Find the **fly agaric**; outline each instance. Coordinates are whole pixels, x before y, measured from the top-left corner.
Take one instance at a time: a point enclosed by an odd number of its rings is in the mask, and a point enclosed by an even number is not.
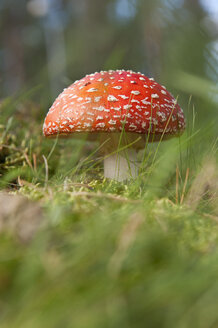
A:
[[[62,136],[81,136],[88,133],[88,140],[100,140],[102,146],[104,158],[104,177],[122,181],[131,177],[136,177],[138,172],[138,167],[136,159],[137,151],[145,146],[146,138],[150,141],[164,140],[174,136],[181,135],[185,128],[185,121],[183,112],[173,96],[167,91],[165,87],[155,82],[153,78],[149,78],[140,73],[136,73],[132,71],[116,70],[118,71],[103,71],[88,75],[80,80],[75,82],[63,91],[57,98],[46,116],[43,128],[44,135],[47,137]]]

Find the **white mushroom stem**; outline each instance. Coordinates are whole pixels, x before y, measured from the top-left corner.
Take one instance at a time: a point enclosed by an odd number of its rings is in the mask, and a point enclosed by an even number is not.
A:
[[[111,155],[106,155],[104,159],[104,175],[106,178],[113,179],[117,181],[123,181],[128,179],[135,178],[138,174],[137,157],[137,153],[135,149],[131,148],[126,148],[128,149],[123,150]]]

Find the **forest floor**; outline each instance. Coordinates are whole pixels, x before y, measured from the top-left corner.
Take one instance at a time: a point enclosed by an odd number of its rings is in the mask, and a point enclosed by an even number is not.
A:
[[[83,140],[66,139],[62,140],[46,140],[42,134],[42,119],[38,117],[38,108],[31,102],[22,107],[19,102],[12,105],[8,99],[1,104],[0,129],[0,311],[0,324],[1,328],[67,327],[85,328],[108,327],[146,327],[165,327],[169,328],[198,327],[218,327],[217,299],[218,295],[218,171],[217,140],[210,136],[210,130],[198,130],[190,126],[181,138],[153,144],[139,154],[144,161],[138,178],[124,183],[105,180],[102,174],[102,158],[95,151],[96,147]]]

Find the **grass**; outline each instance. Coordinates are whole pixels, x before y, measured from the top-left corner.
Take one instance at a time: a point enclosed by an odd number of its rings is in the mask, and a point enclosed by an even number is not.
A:
[[[57,327],[162,327],[172,328],[197,327],[218,327],[217,305],[218,291],[218,186],[217,141],[210,127],[198,129],[191,123],[184,135],[179,139],[166,141],[158,145],[154,143],[146,148],[146,153],[142,152],[143,164],[139,178],[123,184],[102,179],[102,162],[95,151],[96,147],[81,140],[45,140],[41,134],[42,123],[34,104],[16,108],[20,101],[11,102],[7,100],[1,107],[0,134],[0,186],[4,195],[0,193],[0,320],[2,328]]]

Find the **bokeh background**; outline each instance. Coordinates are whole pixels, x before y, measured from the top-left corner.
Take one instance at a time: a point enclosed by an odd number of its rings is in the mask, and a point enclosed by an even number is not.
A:
[[[42,120],[53,100],[63,89],[75,80],[95,71],[111,69],[132,69],[153,77],[160,83],[165,85],[178,98],[188,117],[188,111],[194,112],[196,125],[207,126],[214,136],[217,130],[218,86],[218,2],[214,0],[42,0],[0,0],[0,98],[15,97],[20,94],[31,92],[29,98],[39,105],[39,116]]]

